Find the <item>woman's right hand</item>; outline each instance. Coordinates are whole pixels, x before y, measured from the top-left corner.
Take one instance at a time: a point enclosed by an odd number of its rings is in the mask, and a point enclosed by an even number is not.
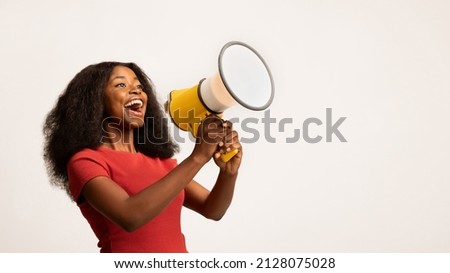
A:
[[[214,154],[218,152],[218,145],[223,139],[226,135],[229,124],[216,115],[209,115],[202,121],[197,131],[196,144],[192,153],[192,156],[197,160],[204,164],[208,162],[212,158]]]

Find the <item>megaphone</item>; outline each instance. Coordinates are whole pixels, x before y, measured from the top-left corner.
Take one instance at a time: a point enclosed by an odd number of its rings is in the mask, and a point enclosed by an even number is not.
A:
[[[266,63],[257,51],[250,46],[242,42],[236,41],[232,41],[225,44],[221,50],[218,59],[218,70],[212,76],[203,79],[196,85],[189,88],[170,91],[166,105],[166,109],[175,125],[182,130],[191,132],[196,138],[199,125],[205,118],[211,114],[217,115],[221,118],[224,111],[234,105],[239,104],[248,109],[258,111],[263,110],[270,106],[274,96],[274,87],[272,75]],[[221,159],[225,162],[229,161],[237,152],[237,149],[221,155]]]

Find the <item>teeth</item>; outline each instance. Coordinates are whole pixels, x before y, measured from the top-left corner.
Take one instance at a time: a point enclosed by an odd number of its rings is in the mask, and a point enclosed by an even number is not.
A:
[[[138,104],[140,108],[143,104],[144,103],[140,100],[138,99],[134,99],[132,100],[125,105],[125,107],[130,107],[134,105]]]

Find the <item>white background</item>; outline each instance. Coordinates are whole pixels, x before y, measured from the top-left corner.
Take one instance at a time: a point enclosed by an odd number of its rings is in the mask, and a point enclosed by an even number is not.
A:
[[[277,123],[270,126],[270,133],[277,143],[269,143],[264,137],[264,124],[254,126],[262,134],[258,142],[247,145],[233,204],[221,222],[212,222],[187,210],[183,212],[182,224],[190,252],[450,252],[450,236],[449,106],[450,98],[450,3],[444,0],[320,1],[231,0],[223,1],[86,1],[30,1],[0,0],[0,93],[2,101],[0,147],[0,252],[98,252],[95,236],[76,206],[63,191],[50,187],[42,158],[42,122],[61,92],[76,73],[89,64],[110,60],[135,62],[143,68],[156,84],[162,103],[170,90],[192,86],[215,71],[217,55],[223,44],[231,40],[240,40],[253,46],[262,54],[271,68],[277,91],[269,114],[278,120],[292,117],[293,123],[280,133]],[[335,136],[331,142],[308,143],[301,139],[295,143],[285,143],[308,117],[317,117],[325,123],[325,108],[333,108],[333,123],[340,117],[347,117],[339,129],[348,142],[343,144]],[[263,117],[263,112],[253,112],[237,106],[225,112],[225,118]],[[212,163],[199,173],[197,179],[210,188],[218,171]],[[177,157],[180,161],[191,151],[193,144],[187,140]],[[325,126],[312,126],[310,136],[325,135]]]

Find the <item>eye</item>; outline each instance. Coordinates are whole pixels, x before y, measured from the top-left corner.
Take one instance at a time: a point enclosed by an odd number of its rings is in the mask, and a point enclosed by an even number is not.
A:
[[[117,88],[123,88],[127,86],[123,83],[119,83],[114,86]]]
[[[136,84],[136,88],[141,90],[145,89],[144,88],[142,84],[138,84],[137,86]]]

